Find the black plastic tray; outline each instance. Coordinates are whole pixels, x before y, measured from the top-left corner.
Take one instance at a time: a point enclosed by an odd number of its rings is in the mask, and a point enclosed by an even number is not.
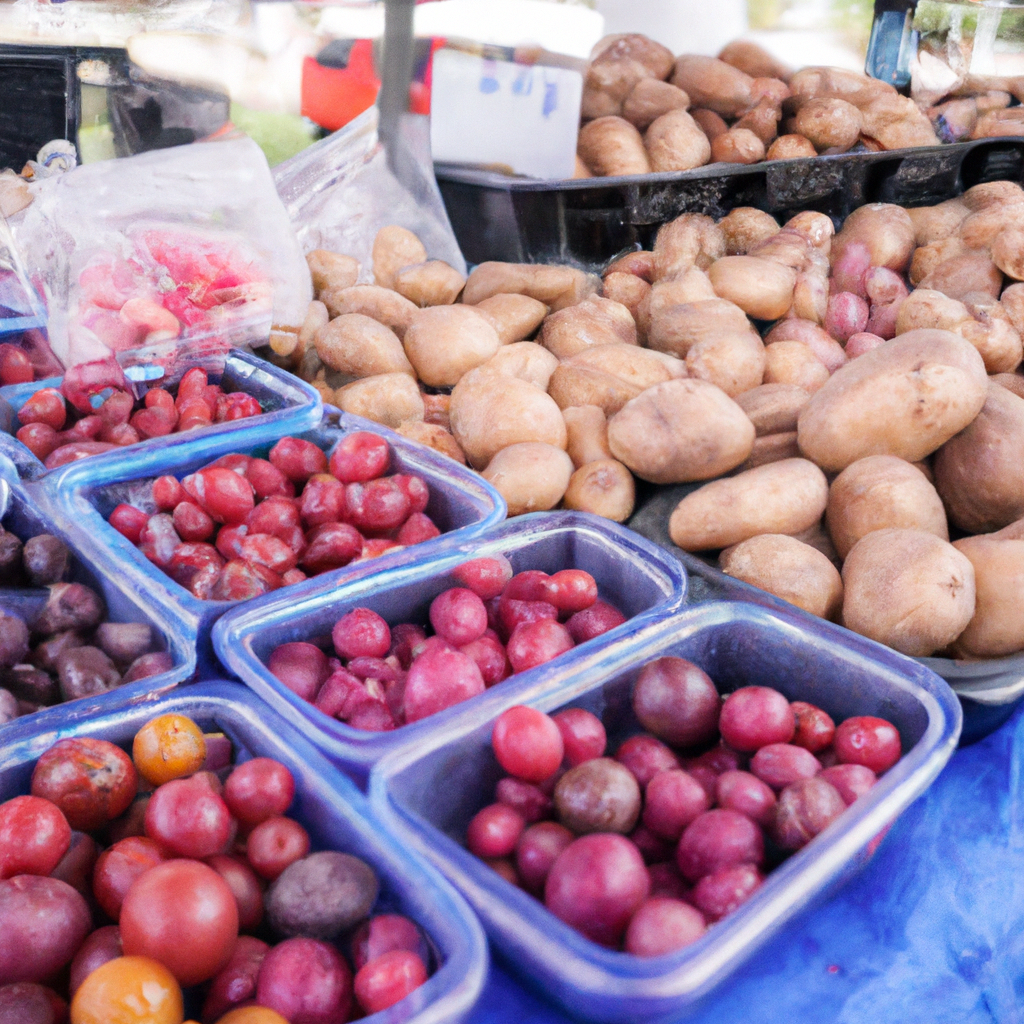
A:
[[[750,602],[774,609],[786,609],[792,614],[807,615],[768,592],[722,573],[712,562],[678,548],[669,537],[668,526],[671,513],[682,498],[703,484],[696,483],[661,487],[645,485],[633,516],[626,525],[652,542],[673,554],[684,566],[688,575],[686,603],[692,605],[721,600]],[[963,710],[963,726],[958,745],[963,746],[978,741],[1000,727],[1024,699],[1024,653],[1002,658],[973,662],[959,662],[944,658],[922,658],[916,659],[945,679],[959,699]]]
[[[598,272],[613,256],[627,250],[652,247],[658,227],[685,212],[697,212],[720,218],[737,206],[753,206],[783,218],[807,208],[826,213],[839,222],[854,209],[868,202],[887,202],[910,206],[928,205],[946,200],[983,181],[1024,179],[1024,138],[999,138],[921,148],[764,162],[749,166],[715,164],[688,171],[617,177],[547,181],[511,177],[497,173],[436,164],[435,173],[453,228],[467,262],[474,264],[488,260],[567,263]]]

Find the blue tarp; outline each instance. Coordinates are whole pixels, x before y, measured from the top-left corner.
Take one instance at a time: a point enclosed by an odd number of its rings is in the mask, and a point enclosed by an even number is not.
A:
[[[981,742],[957,752],[931,788],[898,820],[866,869],[832,899],[796,918],[685,1019],[702,1024],[983,1024],[1024,1024],[1024,796],[1021,779],[1024,756],[1024,712],[1022,708],[999,730]],[[570,1019],[528,992],[499,966],[493,967],[489,982],[471,1024],[564,1024]]]

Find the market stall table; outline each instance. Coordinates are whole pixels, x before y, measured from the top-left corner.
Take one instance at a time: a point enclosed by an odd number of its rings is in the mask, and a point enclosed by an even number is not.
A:
[[[1020,980],[1024,972],[1024,945],[1019,928],[1024,908],[1024,806],[1020,765],[1024,744],[1024,710],[1019,710],[1003,727],[982,742],[958,751],[928,792],[901,816],[867,868],[831,900],[801,915],[711,995],[696,1012],[678,1019],[708,1024],[808,1024],[827,1021],[837,1024],[974,1024],[1024,1021],[1020,1003]],[[500,964],[493,965],[487,987],[470,1020],[471,1024],[562,1024],[571,1020],[525,990]]]

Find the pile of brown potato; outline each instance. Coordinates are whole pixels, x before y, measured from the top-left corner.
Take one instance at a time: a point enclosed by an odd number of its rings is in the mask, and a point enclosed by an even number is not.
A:
[[[634,509],[634,477],[657,484],[706,483],[680,501],[669,522],[673,542],[691,552],[717,553],[723,571],[908,654],[992,658],[1024,648],[1024,530],[1024,343],[1024,223],[1024,190],[1011,182],[978,185],[954,201],[912,211],[880,203],[855,210],[837,235],[828,216],[806,211],[782,225],[762,211],[741,207],[720,221],[688,213],[660,228],[653,250],[619,257],[600,278],[569,267],[483,263],[465,279],[445,263],[430,261],[416,236],[398,227],[383,228],[373,248],[373,284],[359,284],[360,267],[353,258],[320,250],[308,255],[317,295],[301,332],[273,337],[276,358],[316,385],[327,402],[386,425],[478,470],[504,494],[512,515],[560,506],[625,521]]]
[[[967,77],[957,80],[948,92],[919,92],[919,103],[898,93],[892,86],[862,74],[832,67],[809,67],[793,72],[753,42],[737,41],[726,46],[717,58],[687,54],[675,58],[667,48],[642,35],[610,36],[597,45],[584,84],[576,177],[624,175],[687,170],[715,162],[743,164],[845,152],[855,148],[872,151],[928,146],[971,139],[1024,134],[1024,107],[1009,105],[1024,95],[1024,78]]]

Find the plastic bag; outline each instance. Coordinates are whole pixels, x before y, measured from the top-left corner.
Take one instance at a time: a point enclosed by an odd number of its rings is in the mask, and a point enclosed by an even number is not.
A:
[[[197,358],[234,346],[265,343],[272,325],[299,326],[312,295],[308,268],[274,186],[264,155],[252,140],[240,138],[195,144],[85,166],[39,184],[36,198],[14,229],[30,275],[44,284],[51,346],[66,367],[140,349],[135,359],[178,360],[188,355]]]
[[[372,281],[371,251],[374,238],[382,227],[396,223],[419,236],[430,258],[443,260],[464,274],[467,270],[437,187],[430,156],[428,118],[417,115],[405,115],[402,120],[401,141],[393,171],[377,135],[377,107],[372,107],[343,128],[276,167],[272,174],[305,253],[321,247],[359,259],[362,281]]]

